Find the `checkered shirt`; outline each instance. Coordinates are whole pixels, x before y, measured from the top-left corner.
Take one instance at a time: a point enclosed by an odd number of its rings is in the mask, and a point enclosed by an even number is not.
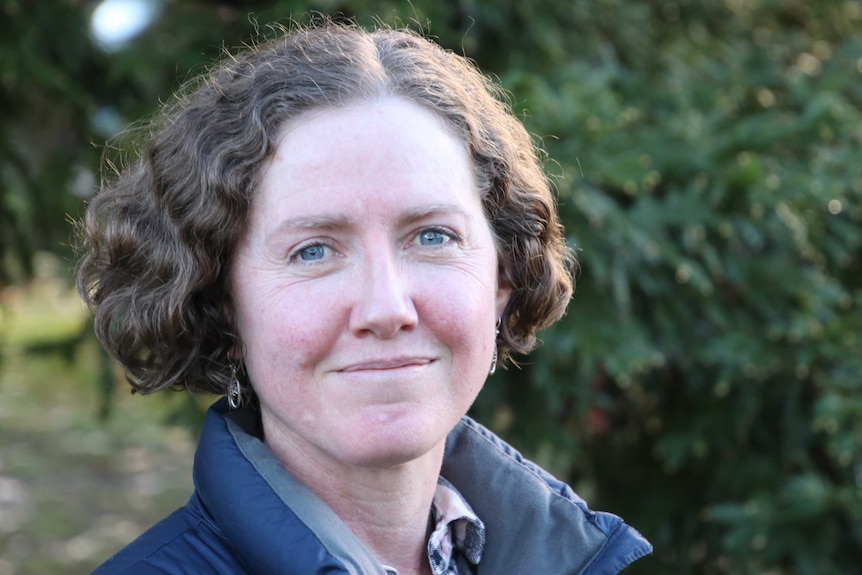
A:
[[[440,476],[432,504],[432,518],[434,525],[427,547],[428,556],[434,575],[474,575],[476,566],[480,561],[485,542],[485,526],[462,496],[448,481]],[[396,570],[386,566],[386,570],[389,575],[399,575]]]

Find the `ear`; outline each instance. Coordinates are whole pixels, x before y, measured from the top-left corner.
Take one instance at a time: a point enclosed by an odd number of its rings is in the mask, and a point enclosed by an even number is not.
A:
[[[242,361],[244,354],[244,345],[238,324],[238,320],[234,305],[231,296],[229,295],[221,301],[221,312],[226,323],[230,326],[229,337],[233,340],[231,345],[227,352],[227,359],[231,361]],[[232,286],[228,285],[228,289],[231,290]],[[230,274],[228,277],[228,283],[230,280]]]
[[[233,337],[233,343],[229,349],[227,353],[227,357],[230,361],[241,362],[243,359],[245,354],[244,351],[244,344],[240,335],[236,333]]]
[[[497,282],[496,305],[496,317],[501,318],[512,294],[512,288],[504,273],[499,273]]]

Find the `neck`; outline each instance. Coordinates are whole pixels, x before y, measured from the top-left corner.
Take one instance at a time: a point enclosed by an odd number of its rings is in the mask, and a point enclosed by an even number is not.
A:
[[[267,444],[288,471],[305,484],[333,510],[382,564],[396,569],[400,575],[430,575],[431,571],[427,553],[427,542],[430,535],[429,517],[442,461],[445,441],[420,458],[392,466],[377,468],[323,465],[294,445],[268,439]]]
[[[430,566],[427,554],[427,543],[432,526],[430,522],[430,512],[439,470],[439,463],[431,470],[403,469],[376,477],[371,483],[354,483],[352,489],[330,496],[326,494],[319,494],[383,564],[394,568],[402,575],[431,575]]]

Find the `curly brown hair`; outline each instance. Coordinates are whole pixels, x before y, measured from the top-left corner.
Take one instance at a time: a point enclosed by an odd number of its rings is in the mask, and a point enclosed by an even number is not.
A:
[[[565,242],[553,195],[540,163],[540,152],[510,108],[501,89],[467,60],[410,31],[381,28],[371,32],[354,25],[327,23],[284,31],[275,39],[249,46],[185,87],[144,130],[143,146],[135,159],[103,184],[78,229],[83,253],[78,273],[78,290],[95,312],[95,331],[102,343],[123,365],[134,391],[147,393],[171,387],[224,394],[232,378],[227,356],[239,343],[227,278],[234,246],[244,228],[259,176],[275,148],[280,129],[306,112],[398,95],[428,108],[446,120],[468,145],[487,217],[494,232],[502,274],[513,290],[503,316],[498,341],[500,357],[529,352],[535,345],[537,332],[562,316],[572,292],[573,257]]]

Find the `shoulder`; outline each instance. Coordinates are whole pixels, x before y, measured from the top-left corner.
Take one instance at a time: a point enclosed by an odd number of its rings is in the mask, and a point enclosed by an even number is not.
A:
[[[175,512],[155,525],[96,569],[92,575],[171,575],[190,574],[211,575],[244,573],[243,569],[221,540],[215,528],[202,516],[194,512],[191,503]]]

